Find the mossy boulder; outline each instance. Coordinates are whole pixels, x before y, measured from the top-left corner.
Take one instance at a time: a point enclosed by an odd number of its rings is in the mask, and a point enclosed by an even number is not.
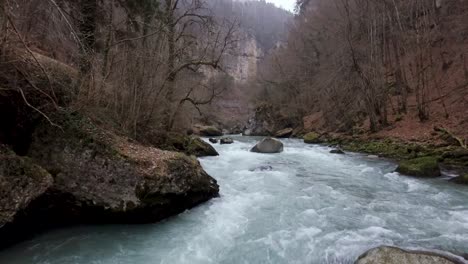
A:
[[[160,136],[161,141],[153,146],[160,148],[164,150],[172,151],[176,151],[184,153],[188,155],[192,155],[197,157],[210,156],[217,156],[219,155],[212,145],[204,141],[200,138],[196,136],[188,136],[183,134],[171,132]]]
[[[31,159],[22,158],[0,154],[0,204],[9,201],[0,209],[3,222],[10,220],[15,210],[24,209],[19,218],[0,229],[0,246],[11,239],[15,239],[25,232],[31,234],[37,231],[70,224],[148,223],[155,222],[184,211],[217,196],[219,192],[219,187],[216,181],[205,172],[196,158],[177,152],[165,151],[152,147],[145,146],[95,126],[89,119],[78,115],[67,115],[54,119],[54,123],[61,127],[55,127],[44,121],[35,130],[29,150],[27,154]]]
[[[318,133],[315,132],[311,132],[304,135],[303,140],[304,138],[304,143],[311,144],[316,144],[323,143],[323,141]]]
[[[42,195],[52,186],[53,180],[52,176],[45,170],[36,164],[29,158],[17,156],[13,151],[9,150],[6,146],[0,145],[0,228],[4,225],[14,220],[16,214],[20,211],[24,209],[33,201],[38,197]]]
[[[140,142],[144,142],[148,145],[164,150],[181,152],[187,155],[192,156],[200,157],[207,156],[217,156],[219,155],[213,146],[203,140],[199,137],[194,135],[186,135],[181,133],[173,132],[150,132],[143,136],[139,140]]]
[[[212,145],[202,140],[201,138],[192,136],[188,138],[186,150],[186,151],[183,152],[189,155],[193,155],[198,157],[209,156],[218,156],[219,154]]]
[[[30,159],[26,157],[20,157],[4,145],[0,145],[0,239],[0,248],[8,246],[25,238],[21,233],[26,233],[27,228],[22,227],[19,232],[13,227],[16,222],[20,221],[25,212],[30,205],[34,203],[46,194],[53,184],[53,177],[45,170],[36,164]]]
[[[66,119],[59,123],[60,129],[52,127],[47,124],[40,125],[34,133],[30,151],[28,155],[44,168],[53,173],[55,180],[54,189],[61,195],[65,194],[70,197],[65,204],[58,203],[57,207],[66,214],[74,210],[80,212],[78,217],[94,223],[97,218],[107,222],[150,222],[158,220],[182,211],[218,195],[218,186],[215,180],[206,173],[196,159],[181,153],[165,151],[152,147],[143,146],[131,140],[116,135],[111,132],[103,130],[96,126],[87,118],[79,116],[71,119]],[[151,203],[146,200],[150,196],[164,197],[166,202]],[[198,144],[192,143],[190,151],[196,151]],[[94,211],[92,215],[86,214],[90,210]]]
[[[196,126],[194,130],[195,131],[201,136],[208,137],[212,137],[223,136],[223,135],[222,131],[218,128],[214,126]]]
[[[468,173],[465,174],[460,176],[459,176],[451,180],[452,181],[455,183],[460,184],[468,185]]]
[[[398,172],[405,175],[420,177],[437,177],[441,175],[437,157],[422,157],[418,158],[407,160],[401,162],[396,170]]]

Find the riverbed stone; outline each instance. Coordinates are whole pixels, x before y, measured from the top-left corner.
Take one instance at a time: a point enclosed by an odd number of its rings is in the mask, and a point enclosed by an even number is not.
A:
[[[428,251],[411,250],[407,250],[395,247],[382,246],[382,247],[375,248],[368,251],[359,257],[355,264],[460,264],[465,263],[459,259],[455,256],[448,254],[437,253]]]
[[[287,138],[291,137],[294,131],[294,129],[292,128],[287,128],[280,130],[275,133],[275,137],[280,138]]]
[[[341,154],[341,155],[346,153],[342,150],[340,149],[334,149],[329,152],[332,154]]]
[[[209,141],[214,144],[217,144],[218,143],[218,139],[214,138],[209,138]]]
[[[222,131],[218,128],[214,126],[199,126],[194,130],[199,132],[197,133],[201,136],[208,137],[212,137],[223,136],[223,135]]]
[[[231,138],[223,138],[220,140],[220,144],[224,145],[229,144],[233,144],[234,142],[235,141]]]
[[[459,176],[451,180],[451,181],[455,183],[460,184],[468,185],[468,173],[465,174],[460,176]]]
[[[441,175],[441,172],[439,166],[438,161],[436,157],[422,157],[403,161],[401,162],[396,170],[396,172],[406,175],[418,177],[437,177]]]
[[[303,136],[304,143],[309,144],[316,144],[323,143],[323,142],[320,138],[320,134],[319,134],[315,132],[310,132]]]
[[[262,153],[269,153],[267,154],[278,153],[283,152],[284,148],[283,143],[280,141],[276,139],[270,138],[265,138],[254,146],[251,150],[251,152]]]

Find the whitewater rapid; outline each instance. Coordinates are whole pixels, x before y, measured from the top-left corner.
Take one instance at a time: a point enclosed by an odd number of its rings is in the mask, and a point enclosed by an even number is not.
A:
[[[208,173],[218,180],[221,191],[221,196],[182,214],[156,224],[136,226],[94,226],[70,228],[53,231],[4,251],[0,253],[0,263],[82,264],[149,263],[173,264],[238,263],[353,263],[356,258],[367,249],[384,244],[416,248],[436,249],[457,252],[468,252],[468,188],[450,183],[445,179],[421,179],[406,177],[393,172],[396,166],[393,162],[357,154],[337,155],[329,153],[329,147],[306,145],[298,140],[284,140],[286,150],[280,154],[260,154],[248,152],[257,138],[235,137],[236,143],[231,145],[215,145],[221,156],[200,159],[201,163]]]

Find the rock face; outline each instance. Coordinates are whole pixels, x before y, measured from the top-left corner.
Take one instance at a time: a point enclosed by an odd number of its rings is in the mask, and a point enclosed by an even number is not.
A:
[[[233,144],[234,142],[235,141],[231,138],[223,138],[220,140],[220,144]]]
[[[297,120],[293,119],[287,115],[281,112],[278,106],[267,104],[262,104],[256,108],[254,113],[248,121],[248,123],[245,128],[243,134],[249,136],[275,136],[276,132],[285,127],[297,127],[302,123]]]
[[[159,150],[155,148],[142,146],[101,130],[83,117],[61,123],[62,130],[41,124],[35,131],[28,156],[54,176],[54,184],[50,186],[48,177],[36,181],[43,182],[38,193],[26,195],[22,217],[16,219],[13,223],[2,228],[11,237],[25,229],[38,230],[61,225],[88,223],[147,223],[157,221],[195,206],[218,195],[219,188],[215,180],[206,173],[195,158],[179,153]],[[47,191],[28,206],[27,201],[43,192],[48,187]],[[24,175],[24,182],[28,182]]]
[[[251,150],[251,152],[262,153],[279,153],[283,152],[284,147],[282,142],[278,140],[271,138],[265,138],[260,142],[255,145]]]
[[[0,145],[0,238],[1,236],[0,247],[9,240],[6,235],[3,227],[14,221],[16,215],[29,206],[35,200],[46,192],[53,185],[53,178],[49,173],[39,166],[35,164],[28,158],[19,157],[5,146]]]
[[[466,263],[454,256],[438,254],[438,253],[423,251],[416,251],[404,250],[399,248],[393,247],[377,247],[379,248],[372,249],[363,254],[354,264],[459,264]]]
[[[275,133],[275,137],[280,138],[288,138],[292,136],[294,129],[292,128],[288,128],[280,130]]]
[[[396,170],[396,172],[407,175],[411,176],[422,177],[437,177],[441,175],[440,169],[438,163],[437,158],[433,157],[422,157],[404,161],[401,162]]]

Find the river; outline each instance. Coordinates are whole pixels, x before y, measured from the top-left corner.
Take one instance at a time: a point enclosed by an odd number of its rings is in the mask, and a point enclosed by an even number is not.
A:
[[[351,263],[365,250],[381,244],[462,252],[468,252],[468,187],[450,183],[445,179],[420,179],[403,176],[393,172],[396,166],[393,162],[360,154],[330,155],[328,147],[305,144],[298,140],[284,140],[285,152],[273,155],[250,153],[249,149],[255,144],[255,138],[235,137],[237,143],[230,145],[215,145],[221,156],[200,159],[207,172],[217,179],[221,190],[221,196],[184,213],[156,224],[135,226],[88,226],[55,230],[13,247],[0,253],[0,263],[11,264],[30,263],[53,264],[71,263],[75,264],[158,263],[170,264],[225,263]]]

